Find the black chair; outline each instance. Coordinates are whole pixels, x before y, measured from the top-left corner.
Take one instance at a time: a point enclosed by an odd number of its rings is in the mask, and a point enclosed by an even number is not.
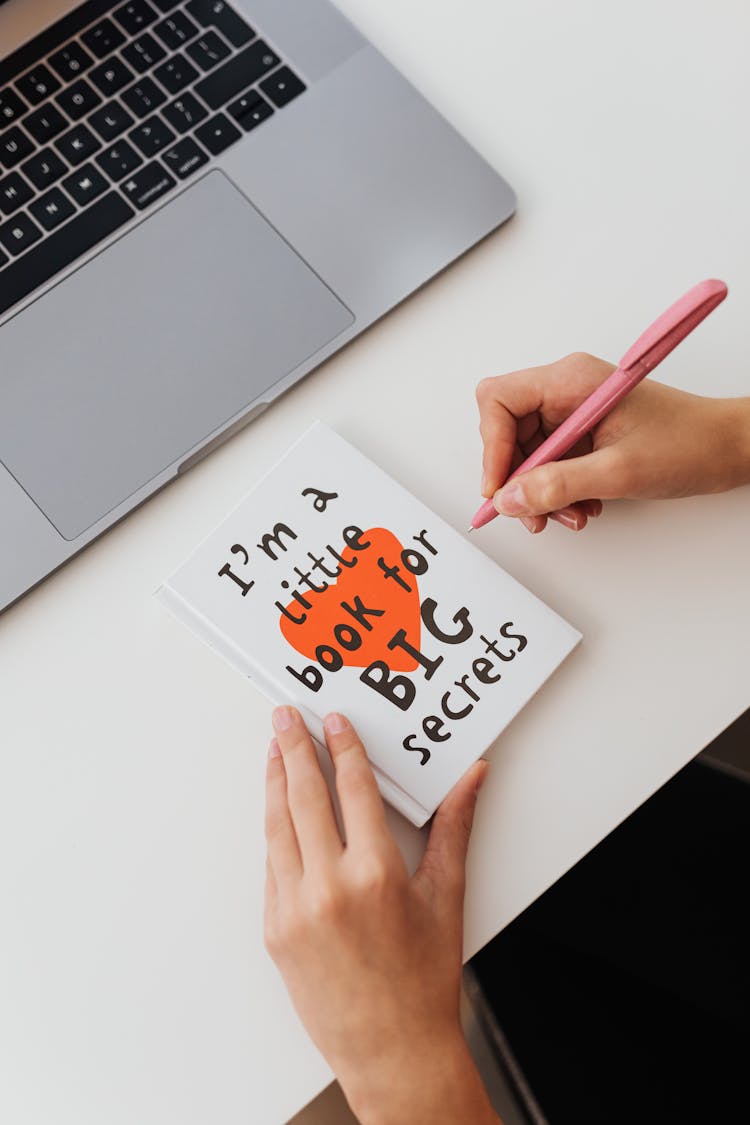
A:
[[[474,958],[467,969],[467,987],[528,1125],[729,1125],[750,1120],[750,782],[741,772],[696,759],[669,782]]]

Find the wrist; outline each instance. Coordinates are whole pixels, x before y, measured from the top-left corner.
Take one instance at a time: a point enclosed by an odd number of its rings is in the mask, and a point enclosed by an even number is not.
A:
[[[734,478],[729,488],[750,484],[750,398],[736,398],[730,399],[731,427],[733,425],[735,454]]]
[[[352,1109],[362,1125],[402,1125],[407,1121],[412,1125],[451,1125],[458,1121],[471,1121],[473,1125],[501,1125],[494,1111],[460,1028],[455,1031],[443,1037],[427,1037],[420,1045],[411,1041],[404,1043],[394,1057],[373,1060],[366,1072],[340,1081]]]
[[[721,444],[721,465],[720,486],[717,490],[727,490],[750,482],[750,398],[733,398],[719,400]]]

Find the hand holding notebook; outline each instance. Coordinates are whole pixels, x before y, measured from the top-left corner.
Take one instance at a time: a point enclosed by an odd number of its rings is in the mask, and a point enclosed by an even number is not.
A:
[[[325,720],[326,743],[333,762],[343,835],[337,822],[313,743],[294,707],[277,707],[266,773],[266,832],[267,854],[264,933],[267,949],[282,975],[302,1023],[330,1065],[360,1123],[470,1121],[474,1125],[499,1125],[462,1032],[459,1007],[466,854],[479,790],[489,765],[481,760],[464,774],[436,812],[420,865],[412,876],[392,835],[364,747],[347,718],[334,713]]]

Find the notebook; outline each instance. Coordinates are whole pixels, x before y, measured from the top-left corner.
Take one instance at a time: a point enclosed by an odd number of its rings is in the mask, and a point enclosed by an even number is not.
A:
[[[235,509],[156,592],[163,604],[274,702],[298,706],[316,740],[323,742],[322,718],[331,710],[346,713],[363,739],[383,797],[418,827],[425,823],[464,771],[489,747],[579,641],[581,634],[328,426],[317,422],[299,439]]]

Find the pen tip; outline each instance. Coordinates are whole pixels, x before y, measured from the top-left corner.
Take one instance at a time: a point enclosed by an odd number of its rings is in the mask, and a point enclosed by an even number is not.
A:
[[[467,530],[468,533],[472,533],[475,529],[473,526],[469,526],[469,527]]]

